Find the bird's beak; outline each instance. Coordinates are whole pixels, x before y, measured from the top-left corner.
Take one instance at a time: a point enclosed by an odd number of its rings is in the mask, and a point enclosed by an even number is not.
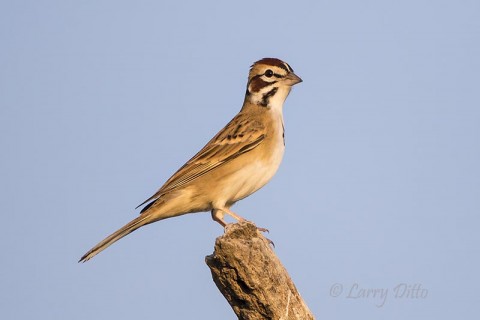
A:
[[[292,72],[290,72],[290,73],[286,75],[285,80],[288,85],[292,86],[296,84],[301,83],[303,80],[294,73]]]

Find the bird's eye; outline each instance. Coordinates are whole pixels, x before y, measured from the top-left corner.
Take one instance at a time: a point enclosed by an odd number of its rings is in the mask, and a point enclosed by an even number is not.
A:
[[[265,71],[265,76],[269,78],[273,76],[274,74],[274,72],[272,70],[268,69]]]

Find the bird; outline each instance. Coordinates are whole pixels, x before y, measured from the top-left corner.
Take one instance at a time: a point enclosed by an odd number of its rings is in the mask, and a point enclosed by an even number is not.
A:
[[[284,134],[283,105],[293,86],[303,81],[294,72],[288,63],[276,58],[264,58],[255,62],[250,68],[244,102],[240,112],[200,150],[168,179],[159,190],[136,208],[143,206],[139,216],[107,237],[82,256],[78,262],[86,262],[115,242],[141,227],[157,221],[190,213],[211,211],[212,219],[226,229],[227,225],[224,219],[225,213],[238,221],[246,220],[229,209],[232,205],[257,191],[270,181],[279,167],[284,154],[285,145]]]

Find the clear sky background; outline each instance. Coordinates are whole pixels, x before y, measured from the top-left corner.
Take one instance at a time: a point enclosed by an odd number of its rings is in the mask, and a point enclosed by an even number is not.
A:
[[[317,319],[471,319],[479,314],[480,112],[480,1],[442,1],[240,1],[236,3],[195,1],[99,1],[1,1],[0,6],[0,210],[2,218],[0,237],[0,318],[7,319],[235,319],[234,313],[213,282],[203,257],[212,253],[215,238],[224,231],[207,213],[193,214],[156,223],[131,234],[84,265],[76,262],[89,248],[138,214],[133,208],[147,198],[238,112],[243,101],[248,70],[253,62],[264,57],[278,57],[288,62],[305,82],[295,87],[284,106],[287,150],[279,172],[265,188],[234,206],[234,211],[268,229],[278,254]],[[360,295],[370,288],[388,291],[387,298]],[[403,284],[411,286],[411,296],[401,292]]]

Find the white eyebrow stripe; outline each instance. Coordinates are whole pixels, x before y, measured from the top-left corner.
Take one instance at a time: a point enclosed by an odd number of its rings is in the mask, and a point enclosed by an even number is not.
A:
[[[294,71],[292,69],[287,63],[283,62],[283,63],[285,66],[287,70],[287,71],[292,72]]]

